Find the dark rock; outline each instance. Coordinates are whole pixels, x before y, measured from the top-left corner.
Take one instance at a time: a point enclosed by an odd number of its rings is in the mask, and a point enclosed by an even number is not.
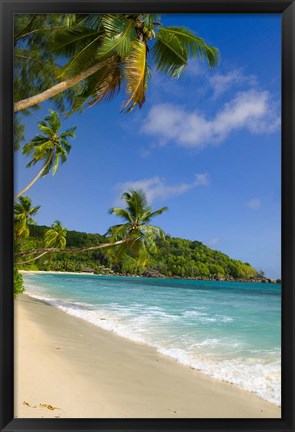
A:
[[[89,267],[85,267],[87,266],[81,268],[82,273],[83,272],[92,273],[94,273],[94,269]]]
[[[143,277],[160,278],[166,278],[166,276],[162,274],[157,270],[151,269],[149,269],[145,271],[142,275]]]

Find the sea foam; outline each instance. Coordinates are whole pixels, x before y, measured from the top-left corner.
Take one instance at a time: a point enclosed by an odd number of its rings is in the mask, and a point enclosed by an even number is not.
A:
[[[185,300],[186,292],[180,292],[177,296],[178,306],[174,307],[170,301],[160,292],[161,301],[157,303],[157,291],[150,292],[146,298],[140,297],[141,301],[136,301],[126,288],[122,289],[122,282],[118,280],[119,287],[113,297],[109,295],[115,285],[112,280],[112,289],[104,279],[97,289],[97,282],[92,282],[98,292],[91,292],[85,288],[83,294],[77,295],[73,278],[67,281],[75,292],[75,299],[68,297],[68,292],[61,292],[56,289],[58,278],[54,278],[54,289],[50,289],[49,279],[44,275],[35,279],[30,274],[30,278],[25,277],[25,284],[28,294],[50,304],[71,315],[85,320],[101,328],[138,343],[146,344],[155,348],[159,353],[216,379],[231,383],[241,388],[254,393],[267,401],[280,405],[281,389],[280,348],[278,344],[273,345],[273,341],[264,347],[259,339],[252,329],[259,324],[263,331],[263,325],[254,321],[253,310],[249,309],[244,322],[240,323],[242,311],[236,296],[232,297],[231,307],[224,314],[224,303],[220,307],[211,301],[211,297],[206,298],[207,291],[198,292],[198,304]],[[238,322],[240,334],[236,331]],[[68,286],[63,279],[63,287]],[[258,301],[257,294],[253,301]],[[247,295],[247,303],[251,300]],[[142,287],[136,289],[144,291]],[[273,310],[273,303],[269,309]],[[45,277],[46,283],[42,285]],[[130,297],[126,300],[128,293]]]

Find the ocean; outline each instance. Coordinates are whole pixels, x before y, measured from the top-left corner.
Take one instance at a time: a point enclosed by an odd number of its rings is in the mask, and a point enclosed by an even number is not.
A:
[[[53,274],[24,274],[24,280],[27,293],[32,296],[48,302],[69,314],[76,316],[107,330],[134,341],[152,346],[163,355],[171,357],[178,362],[196,369],[216,379],[225,381],[256,394],[262,398],[278,405],[281,399],[281,284],[272,284],[233,282],[204,281],[87,275]]]

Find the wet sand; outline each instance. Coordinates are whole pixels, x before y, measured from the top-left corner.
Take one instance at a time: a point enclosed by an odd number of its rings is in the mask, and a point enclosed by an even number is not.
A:
[[[70,315],[50,305],[25,295],[20,295],[15,302],[15,417],[24,418],[162,418],[281,418],[280,408],[230,384],[215,380],[199,372],[167,358],[145,345],[135,343]]]

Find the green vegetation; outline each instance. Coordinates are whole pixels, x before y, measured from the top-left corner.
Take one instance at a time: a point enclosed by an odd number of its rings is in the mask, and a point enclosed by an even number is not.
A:
[[[62,249],[66,248],[66,237],[67,231],[63,226],[62,228],[61,222],[57,220],[54,223],[49,230],[45,232],[44,239],[45,247],[56,247]]]
[[[43,160],[43,165],[42,167],[32,181],[20,192],[16,195],[15,199],[17,199],[25,193],[39,178],[47,175],[52,169],[52,176],[57,172],[60,160],[63,164],[66,160],[71,148],[68,138],[74,138],[76,127],[71,128],[62,133],[58,133],[61,127],[61,122],[58,114],[54,111],[50,110],[50,114],[42,121],[37,125],[42,133],[36,136],[29,142],[24,145],[22,151],[23,155],[28,155],[32,157],[31,161],[26,166],[30,167]]]
[[[32,207],[31,199],[28,197],[20,197],[19,202],[15,203],[14,208],[14,227],[15,239],[25,238],[29,236],[29,225],[35,223],[35,220],[31,217],[38,213],[40,206]]]
[[[126,223],[113,226],[107,232],[114,241],[126,239],[123,243],[111,251],[112,261],[121,264],[126,256],[131,260],[135,259],[137,264],[144,269],[148,263],[149,256],[157,251],[156,240],[165,237],[164,231],[160,228],[156,226],[150,225],[150,221],[156,216],[160,215],[167,210],[167,207],[163,207],[155,211],[148,205],[146,197],[143,191],[130,190],[129,192],[123,193],[122,197],[126,202],[126,208],[111,208],[109,213],[114,214],[122,219]]]
[[[211,249],[200,242],[170,237],[166,237],[165,239],[158,242],[158,252],[151,261],[151,267],[168,276],[176,276],[184,278],[188,277],[210,279],[215,278],[239,280],[247,280],[258,277],[257,271],[248,263],[243,263],[240,261],[230,258],[226,255],[218,251]]]
[[[16,296],[24,292],[23,278],[22,277],[18,270],[15,267],[14,270],[14,298],[16,298]]]
[[[122,256],[119,261],[115,248],[95,251],[87,251],[76,254],[52,253],[20,268],[35,270],[70,271],[93,271],[100,274],[117,274],[158,276],[209,279],[249,280],[259,278],[257,271],[248,263],[244,263],[230,258],[226,255],[218,251],[212,250],[200,242],[166,236],[165,239],[159,237],[155,243],[158,249],[150,257],[145,267],[140,260],[128,253]],[[67,248],[80,248],[93,246],[105,241],[105,237],[98,234],[90,234],[74,231],[67,231]],[[45,233],[49,228],[45,226],[30,226],[30,237],[25,241],[29,243],[23,246],[29,248],[38,247],[42,244]],[[110,253],[111,249],[115,254]]]
[[[39,178],[51,173],[55,175],[60,162],[64,164],[71,149],[68,139],[75,136],[75,127],[61,133],[61,122],[58,112],[52,111],[38,126],[41,132],[22,147],[26,134],[20,113],[29,114],[44,101],[51,99],[59,113],[68,110],[68,115],[86,106],[91,106],[104,100],[109,100],[124,87],[127,95],[122,111],[130,111],[136,106],[141,107],[145,101],[147,88],[151,75],[151,61],[155,69],[171,78],[178,78],[186,68],[191,57],[208,62],[211,68],[217,64],[219,57],[218,50],[209,45],[187,28],[173,26],[163,27],[158,14],[93,14],[89,15],[69,14],[28,15],[15,16],[14,97],[15,101],[14,144],[15,151],[22,148],[22,154],[32,157],[27,167],[41,162],[42,166],[31,182],[16,195],[14,211],[15,233],[15,293],[22,292],[22,279],[16,268],[28,266],[35,269],[77,271],[83,270],[83,265],[92,267],[97,272],[118,270],[125,273],[142,274],[157,253],[157,241],[164,241],[164,232],[158,227],[148,224],[152,218],[166,211],[167,207],[154,211],[148,206],[143,192],[131,190],[122,195],[127,205],[126,209],[112,208],[110,212],[122,218],[125,223],[110,228],[105,236],[84,234],[76,233],[76,241],[58,221],[44,231],[41,237],[34,235],[34,217],[40,206],[33,207],[30,198],[23,196]],[[105,264],[112,268],[105,271]]]
[[[109,100],[124,86],[127,96],[123,109],[129,111],[136,106],[141,107],[144,102],[151,73],[151,58],[156,69],[170,77],[179,77],[185,69],[190,58],[195,57],[203,61],[207,61],[211,67],[217,63],[219,57],[217,49],[206,44],[204,40],[187,28],[172,26],[166,27],[162,25],[160,15],[150,14],[101,14],[81,15],[77,14],[67,15],[61,14],[49,15],[15,15],[15,112],[31,108],[52,97],[61,109],[68,103],[71,112],[78,110],[86,103],[92,105],[104,99]]]
[[[187,240],[166,236],[161,228],[150,224],[153,218],[167,211],[167,206],[154,211],[147,203],[146,197],[143,191],[130,190],[122,195],[126,203],[126,208],[111,208],[109,213],[114,214],[122,219],[124,223],[110,227],[105,235],[81,233],[74,231],[67,231],[58,220],[50,227],[35,225],[32,217],[40,208],[32,206],[31,200],[27,197],[21,197],[15,207],[16,217],[15,228],[16,267],[24,269],[38,270],[75,271],[91,271],[102,274],[113,274],[144,275],[189,278],[213,279],[248,280],[259,278],[259,274],[250,264],[231,259],[226,255],[207,247],[200,242]]]
[[[147,265],[150,254],[156,252],[156,244],[155,242],[157,238],[164,238],[164,232],[160,228],[149,224],[151,219],[167,210],[166,206],[154,212],[151,207],[147,205],[146,195],[143,191],[130,190],[122,195],[127,205],[126,209],[120,208],[112,208],[109,212],[122,218],[126,223],[111,227],[103,238],[104,242],[99,241],[96,237],[96,244],[79,247],[70,248],[66,248],[66,239],[67,231],[58,220],[53,224],[51,228],[44,233],[44,239],[36,244],[26,240],[30,232],[28,223],[33,223],[34,219],[26,217],[33,211],[34,215],[38,209],[31,207],[31,202],[29,198],[25,197],[20,197],[20,202],[27,201],[27,207],[25,208],[18,203],[15,204],[15,209],[20,207],[19,216],[23,222],[22,231],[15,230],[16,266],[22,266],[36,261],[50,253],[65,253],[69,254],[101,250],[102,249],[107,249],[114,262],[119,263],[127,256],[136,260],[139,265],[144,269]]]
[[[55,85],[57,81],[55,71],[59,68],[58,64],[59,60],[51,50],[50,45],[54,30],[69,27],[75,22],[75,16],[68,14],[16,14],[14,21],[14,43],[15,47],[14,56],[14,100],[18,101],[37,94]],[[64,111],[72,99],[74,92],[70,89],[55,95],[52,100],[57,110]],[[21,143],[22,133],[18,123],[17,127],[19,132],[16,138],[16,147]],[[35,104],[32,109],[26,109],[24,114],[29,114],[39,108]]]

